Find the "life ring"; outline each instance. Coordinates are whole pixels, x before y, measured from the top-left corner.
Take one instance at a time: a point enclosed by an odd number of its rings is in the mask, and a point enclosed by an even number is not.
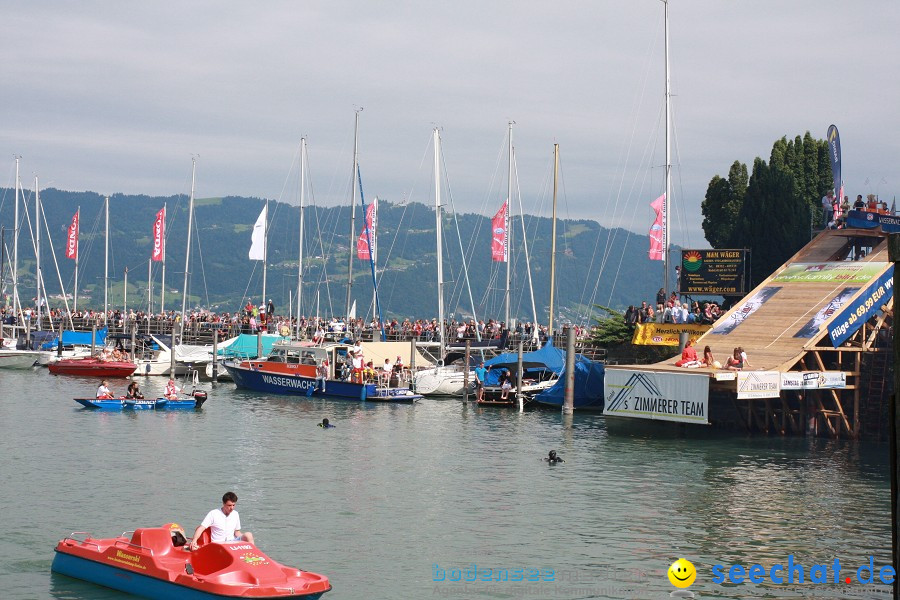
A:
[[[280,335],[283,337],[289,337],[291,332],[290,327],[286,325],[282,325],[279,330]]]

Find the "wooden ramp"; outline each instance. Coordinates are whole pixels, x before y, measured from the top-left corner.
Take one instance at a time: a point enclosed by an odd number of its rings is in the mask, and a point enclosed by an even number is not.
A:
[[[846,306],[862,295],[871,282],[883,275],[890,267],[887,251],[887,236],[878,230],[845,229],[824,231],[798,252],[734,307],[721,317],[712,328],[695,341],[696,352],[702,357],[704,347],[709,345],[715,357],[723,366],[735,348],[741,347],[749,358],[745,371],[842,371],[848,376],[847,387],[841,390],[815,390],[819,397],[813,409],[823,416],[831,434],[838,435],[842,425],[853,435],[857,435],[856,418],[858,411],[861,352],[878,351],[876,337],[886,315],[881,314],[876,323],[865,325],[839,348],[833,348],[828,332],[829,326]],[[712,380],[709,390],[738,392],[735,380],[721,381],[724,371],[711,368],[687,369],[674,366],[679,356],[665,361],[649,365],[609,365],[608,369],[709,375]],[[843,410],[849,392],[853,402],[852,416]],[[769,418],[775,415],[766,415],[765,430],[769,431]],[[886,305],[891,311],[893,304],[890,300]],[[790,394],[782,391],[782,399]],[[796,415],[803,411],[791,410]],[[781,415],[780,423],[787,420]],[[748,417],[747,425],[754,421]]]

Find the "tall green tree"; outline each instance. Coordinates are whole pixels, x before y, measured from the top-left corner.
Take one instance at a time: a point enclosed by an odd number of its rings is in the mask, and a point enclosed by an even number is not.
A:
[[[752,285],[756,286],[802,247],[809,240],[808,215],[808,206],[804,199],[796,193],[797,185],[793,175],[786,168],[772,167],[760,158],[756,158],[736,230],[736,240],[740,245],[752,249]]]
[[[735,161],[729,170],[728,178],[724,179],[716,175],[710,182],[702,207],[704,218],[702,225],[706,238],[714,248],[724,248],[732,245],[734,238],[734,229],[736,225],[738,215],[743,204],[748,182],[747,168],[745,164]]]

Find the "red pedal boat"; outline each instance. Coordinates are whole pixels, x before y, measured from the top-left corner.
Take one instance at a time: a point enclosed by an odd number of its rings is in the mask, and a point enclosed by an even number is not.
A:
[[[266,555],[253,544],[245,542],[207,543],[194,551],[188,551],[188,545],[176,546],[173,540],[173,531],[180,530],[176,524],[161,527],[141,528],[114,538],[95,538],[84,532],[73,533],[59,542],[55,549],[56,554],[51,567],[52,571],[147,598],[219,599],[224,598],[285,599],[316,599],[332,588],[327,577],[281,565]]]

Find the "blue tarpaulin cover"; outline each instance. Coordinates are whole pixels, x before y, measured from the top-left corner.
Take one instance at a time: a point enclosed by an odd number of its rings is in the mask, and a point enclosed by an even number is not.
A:
[[[551,339],[543,347],[533,352],[523,353],[522,359],[524,372],[533,374],[542,371],[551,371],[556,374],[562,373],[565,365],[565,353],[554,346]],[[500,376],[504,370],[516,370],[518,362],[518,353],[503,353],[485,362],[485,367],[492,367],[485,379],[485,383],[490,386],[498,385]]]
[[[240,334],[234,342],[226,347],[218,349],[218,355],[230,357],[242,357],[257,358],[257,335],[251,334]],[[262,334],[262,348],[263,356],[268,355],[276,342],[282,339],[280,336],[273,334]]]
[[[601,363],[592,361],[580,354],[575,357],[574,408],[583,408],[602,409],[604,401],[604,380],[605,368]],[[564,403],[565,393],[566,377],[564,373],[554,385],[534,397],[539,403],[549,405],[561,407]]]
[[[64,346],[72,346],[74,345],[91,346],[92,331],[80,331],[64,330],[62,333],[62,341]],[[105,345],[108,329],[97,329],[95,342],[98,347]],[[59,338],[58,336],[41,346],[41,350],[55,350],[58,344]]]

